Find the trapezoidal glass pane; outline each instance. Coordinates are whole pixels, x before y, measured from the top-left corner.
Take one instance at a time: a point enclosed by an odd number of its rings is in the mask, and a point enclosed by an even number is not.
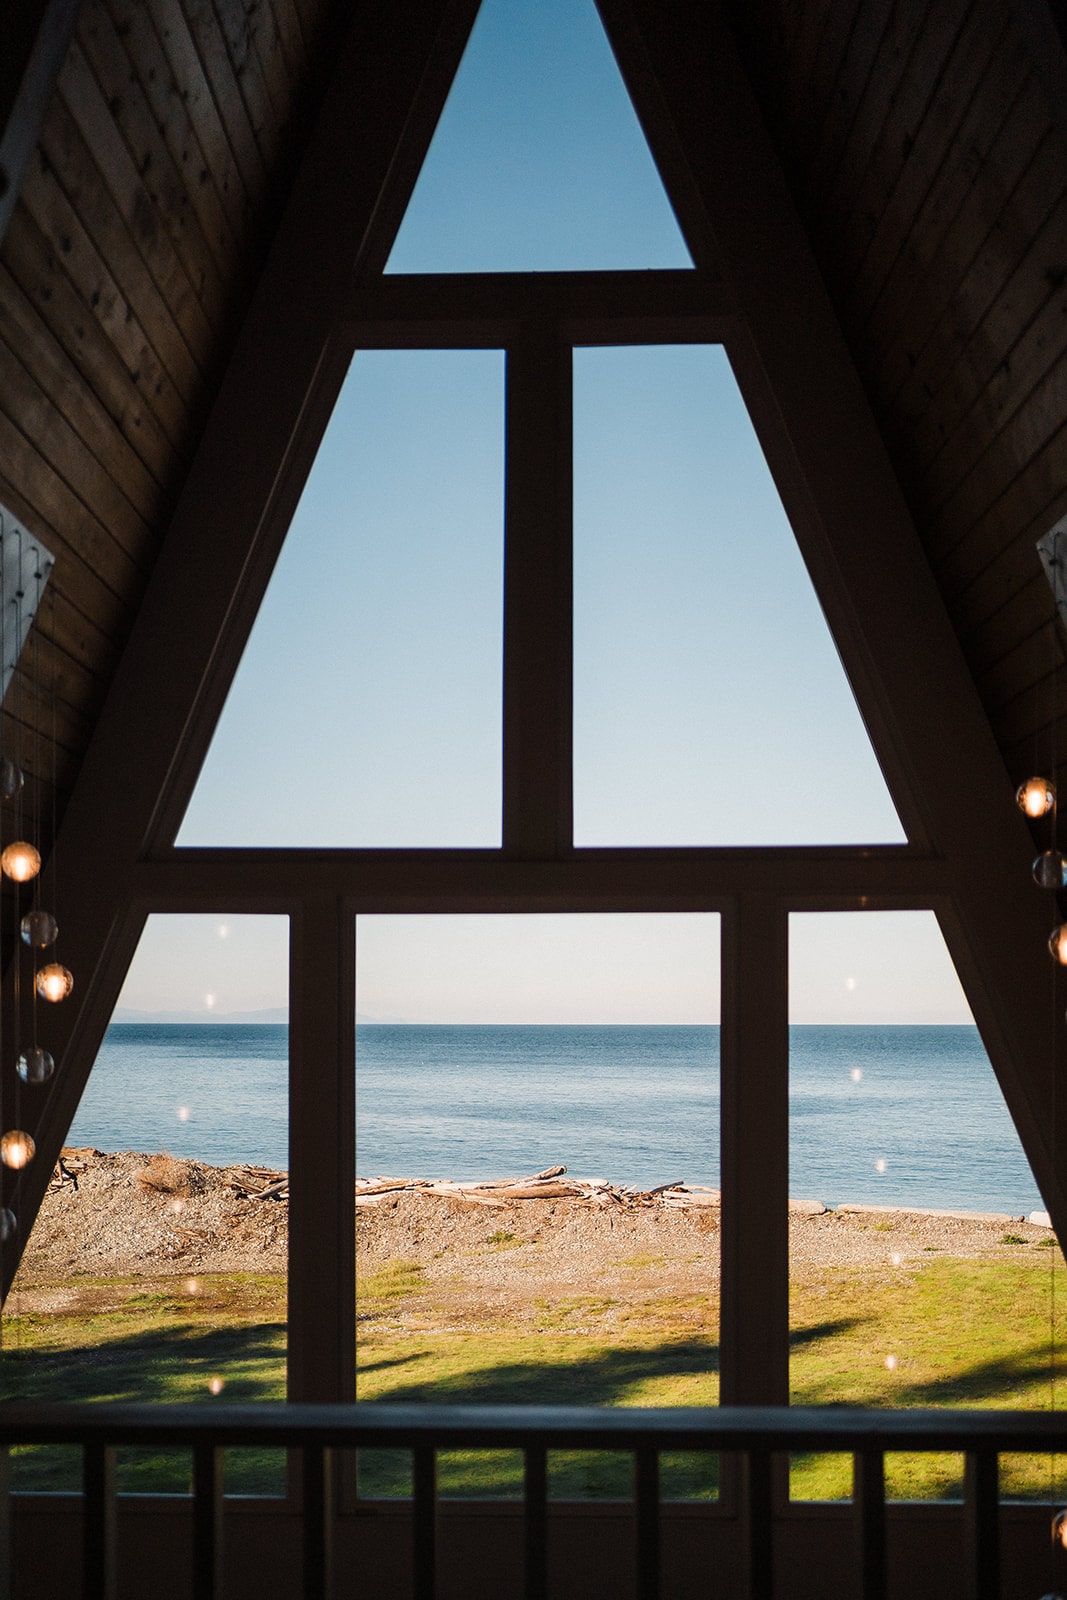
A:
[[[177,842],[184,845],[317,846],[496,846],[500,843],[503,517],[503,355],[496,350],[358,351],[350,366],[219,723]]]
[[[894,1407],[959,1406],[1048,1409],[1063,1331],[1064,1267],[1044,1206],[932,911],[793,914],[790,920],[790,1272],[792,1403]],[[960,1498],[964,1463],[960,1455],[893,1452],[886,1457],[887,1492],[895,1499]],[[833,1456],[794,1459],[793,1493],[804,1500],[848,1498],[852,1463]],[[1042,1497],[1051,1481],[1049,1457],[1021,1456],[1001,1463],[1001,1497]]]
[[[382,1401],[714,1405],[718,1394],[719,1068],[719,919],[712,915],[571,915],[362,916],[357,919],[356,1142],[357,1162],[357,1396]],[[563,1457],[550,1460],[550,1494],[567,1499],[629,1497],[633,1462],[598,1451]],[[440,1492],[448,1496],[506,1498],[515,1493],[522,1470],[498,1452],[448,1452],[439,1459]],[[704,1499],[717,1495],[716,1458],[664,1455],[661,1465],[663,1498]],[[410,1494],[410,1456],[361,1451],[360,1491],[370,1499]]]
[[[692,264],[592,0],[484,0],[386,268],[389,273],[686,268]]]
[[[574,841],[581,846],[680,846],[902,842],[905,837],[724,350],[716,345],[576,349],[574,363]]]

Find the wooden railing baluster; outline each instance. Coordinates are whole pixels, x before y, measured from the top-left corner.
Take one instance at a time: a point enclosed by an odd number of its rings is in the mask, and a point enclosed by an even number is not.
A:
[[[886,1600],[885,1480],[883,1451],[866,1449],[855,1452],[853,1460],[853,1495],[859,1552],[861,1600]]]
[[[413,1559],[414,1577],[413,1590],[414,1600],[435,1600],[436,1588],[436,1453],[433,1445],[419,1444],[413,1452]]]
[[[222,1590],[223,1518],[223,1450],[209,1443],[195,1445],[193,1453],[193,1600],[221,1600]]]
[[[965,1459],[965,1524],[967,1579],[966,1593],[970,1600],[999,1600],[1000,1589],[998,1458],[996,1452],[988,1449],[967,1451]]]
[[[309,1444],[304,1446],[302,1467],[303,1517],[303,1558],[304,1600],[332,1600],[333,1586],[333,1529],[332,1450],[319,1444]]]
[[[659,1600],[660,1584],[660,1541],[659,1454],[655,1447],[644,1447],[635,1452],[635,1500],[637,1600]]]
[[[525,1549],[524,1600],[547,1600],[547,1452],[543,1446],[526,1446],[524,1454],[524,1489]]]
[[[117,1589],[116,1466],[115,1449],[112,1445],[94,1440],[83,1445],[83,1600],[116,1600]]]
[[[774,1565],[773,1556],[773,1509],[772,1460],[769,1451],[749,1448],[743,1459],[742,1484],[743,1518],[748,1570],[748,1600],[773,1600]]]

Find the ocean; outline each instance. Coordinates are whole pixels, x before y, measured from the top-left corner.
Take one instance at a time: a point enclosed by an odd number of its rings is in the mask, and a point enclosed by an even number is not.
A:
[[[718,1184],[718,1027],[418,1026],[367,1024],[357,1028],[357,1163],[359,1174],[475,1178],[525,1174],[562,1163],[576,1174],[646,1187],[671,1181]],[[1043,1206],[976,1031],[968,1027],[795,1026],[791,1031],[790,1193],[836,1205],[847,1202],[989,1210],[1021,1215]],[[284,1168],[287,1164],[286,1027],[273,1025],[157,1025],[117,1024],[109,1030],[67,1141],[108,1150],[162,1150],[214,1164],[249,1162]]]

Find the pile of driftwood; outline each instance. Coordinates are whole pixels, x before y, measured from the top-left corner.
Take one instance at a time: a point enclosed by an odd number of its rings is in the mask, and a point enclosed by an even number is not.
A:
[[[568,1200],[589,1203],[602,1207],[632,1208],[656,1205],[675,1207],[720,1205],[720,1191],[708,1187],[674,1182],[643,1191],[629,1185],[613,1184],[603,1179],[568,1178],[566,1166],[554,1166],[527,1178],[459,1182],[448,1180],[407,1179],[387,1177],[356,1180],[356,1206],[373,1206],[401,1193],[434,1194],[488,1207],[499,1207],[526,1200]]]
[[[244,1166],[227,1170],[226,1183],[240,1199],[260,1199],[287,1200],[289,1196],[289,1181],[287,1173],[256,1166]]]

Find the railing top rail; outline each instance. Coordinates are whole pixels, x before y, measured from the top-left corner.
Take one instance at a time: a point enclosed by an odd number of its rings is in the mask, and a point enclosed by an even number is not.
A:
[[[875,1410],[856,1408],[621,1408],[360,1403],[349,1405],[275,1404],[243,1405],[8,1404],[0,1404],[0,1445],[47,1443],[192,1446],[209,1442],[219,1445],[370,1447],[517,1448],[534,1445],[560,1449],[629,1449],[750,1451],[967,1450],[1067,1452],[1067,1413],[947,1409]]]

